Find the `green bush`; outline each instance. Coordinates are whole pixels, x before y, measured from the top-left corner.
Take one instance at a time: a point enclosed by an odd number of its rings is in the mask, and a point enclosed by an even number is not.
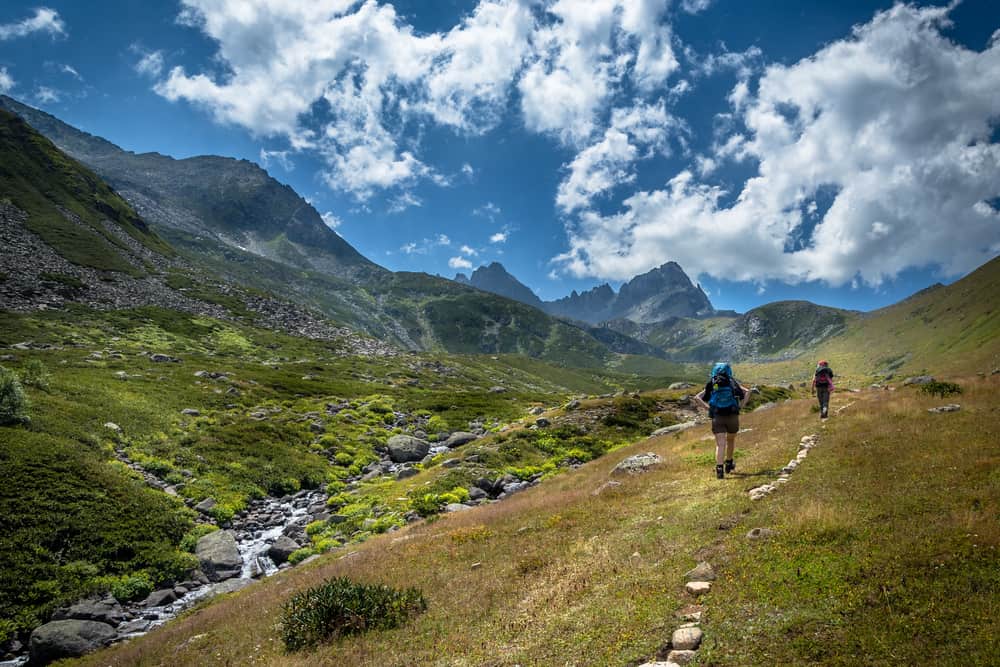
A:
[[[944,398],[945,396],[961,394],[963,390],[961,386],[955,383],[942,381],[933,381],[920,386],[920,392],[933,396],[936,395]]]
[[[31,420],[27,415],[29,403],[22,386],[16,375],[4,367],[0,367],[0,425],[26,423]]]
[[[299,563],[314,554],[313,548],[303,547],[292,552],[289,556],[288,561],[291,565],[295,565]]]
[[[110,583],[110,591],[115,598],[120,602],[126,602],[140,600],[149,595],[153,590],[154,586],[148,575],[141,573],[140,574],[126,575],[112,579]]]
[[[24,364],[20,375],[22,383],[27,386],[32,386],[47,392],[50,387],[50,374],[41,360],[37,359],[30,359]]]
[[[356,583],[344,578],[334,578],[318,586],[296,594],[283,606],[280,630],[286,651],[296,651],[312,647],[328,640],[372,630],[395,628],[403,624],[413,615],[426,610],[426,600],[418,589],[412,588],[402,591],[378,584],[369,585]]]

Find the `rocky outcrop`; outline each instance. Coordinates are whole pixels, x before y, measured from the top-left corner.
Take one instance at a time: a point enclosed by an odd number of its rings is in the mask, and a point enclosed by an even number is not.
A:
[[[237,576],[241,573],[243,562],[239,552],[234,534],[230,531],[220,530],[208,534],[200,538],[196,545],[195,554],[199,561],[200,568],[211,581],[217,582]]]
[[[124,610],[114,597],[109,594],[102,597],[89,598],[78,602],[69,607],[56,610],[52,615],[52,620],[66,620],[71,619],[96,621],[114,626],[121,622],[125,619]]]
[[[29,643],[31,665],[45,665],[64,658],[79,657],[102,647],[114,639],[115,631],[111,626],[105,623],[89,620],[70,619],[53,621],[39,627],[32,632]]]
[[[271,545],[267,552],[269,557],[278,565],[287,561],[289,557],[292,553],[300,548],[298,543],[286,536],[281,536]]]
[[[544,309],[543,303],[533,291],[507,272],[503,265],[497,262],[493,262],[487,266],[481,266],[472,273],[471,278],[467,277],[463,274],[457,274],[454,281],[488,292],[503,296],[540,309]]]

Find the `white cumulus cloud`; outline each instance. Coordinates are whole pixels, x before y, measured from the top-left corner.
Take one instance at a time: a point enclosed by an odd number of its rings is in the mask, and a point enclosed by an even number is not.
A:
[[[5,67],[0,67],[0,93],[5,93],[9,91],[14,87],[15,83],[13,78]]]
[[[570,250],[556,258],[557,265],[576,275],[625,279],[673,258],[690,272],[738,280],[822,280],[838,286],[859,280],[874,286],[907,268],[936,265],[951,276],[971,269],[1000,253],[1000,217],[995,204],[1000,192],[1000,145],[993,140],[999,120],[996,91],[1000,89],[1000,42],[994,40],[982,51],[969,50],[942,35],[951,7],[921,7],[899,4],[797,64],[769,66],[761,77],[754,96],[747,88],[734,97],[734,127],[729,137],[718,142],[717,152],[700,163],[707,174],[710,160],[748,159],[758,166],[738,193],[730,193],[686,170],[673,177],[663,189],[633,193],[617,214],[604,216],[586,210],[569,223]]]
[[[164,66],[164,56],[162,51],[147,51],[136,45],[132,45],[132,50],[140,56],[139,60],[134,63],[133,68],[139,74],[153,78],[159,77],[162,73]]]
[[[65,24],[56,11],[45,7],[35,9],[34,15],[19,21],[0,25],[0,41],[24,37],[36,32],[47,33],[54,36],[66,34]]]
[[[505,243],[508,238],[508,233],[504,232],[497,232],[490,236],[489,241],[494,244],[498,244]]]
[[[458,270],[463,269],[471,269],[473,265],[469,260],[464,257],[460,256],[456,256],[448,259],[448,265],[450,268]]]

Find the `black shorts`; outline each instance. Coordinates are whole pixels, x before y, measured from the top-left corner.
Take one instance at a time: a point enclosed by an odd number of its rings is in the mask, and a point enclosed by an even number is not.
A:
[[[715,415],[712,420],[712,434],[725,433],[732,433],[734,434],[739,432],[739,413],[724,415]]]

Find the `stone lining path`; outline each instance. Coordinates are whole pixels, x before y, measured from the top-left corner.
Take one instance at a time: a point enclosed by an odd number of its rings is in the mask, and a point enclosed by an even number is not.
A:
[[[639,667],[679,667],[687,664],[696,658],[705,635],[700,625],[704,609],[699,603],[685,607],[677,613],[683,622],[672,632],[666,660],[658,660],[644,663]],[[801,438],[799,445],[799,453],[781,471],[773,484],[765,484],[750,490],[749,495],[752,500],[759,500],[774,492],[789,480],[791,475],[807,457],[810,450],[818,445],[818,434],[812,434]],[[703,561],[685,574],[685,591],[696,599],[710,591],[716,578],[715,570],[710,563]],[[747,537],[751,539],[759,539],[772,533],[769,529],[754,528]]]

